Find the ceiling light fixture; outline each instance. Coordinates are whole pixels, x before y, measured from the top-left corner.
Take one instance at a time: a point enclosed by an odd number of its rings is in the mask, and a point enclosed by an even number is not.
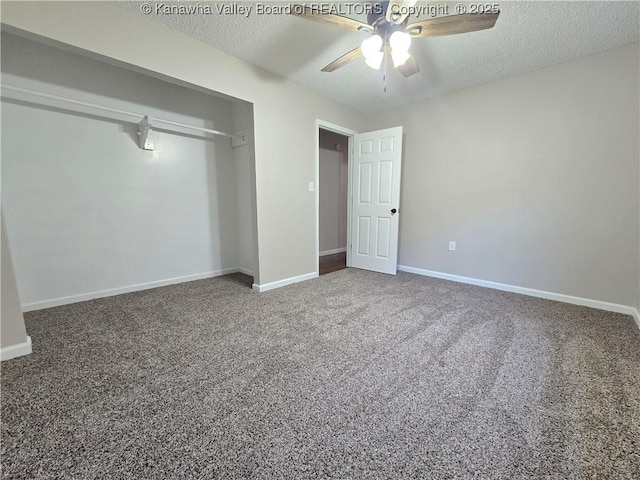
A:
[[[405,64],[405,63],[411,56],[408,52],[393,50],[392,49],[391,55],[393,62],[394,67],[396,68]]]
[[[363,41],[361,47],[362,54],[364,55],[366,64],[375,69],[379,70],[383,60],[384,54],[381,50],[383,43],[382,37],[376,34]]]
[[[398,30],[398,31],[393,32],[389,40],[390,45],[392,50],[391,55],[393,63],[396,68],[404,64],[411,56],[408,52],[411,42],[411,38],[410,34]]]
[[[384,53],[380,51],[381,52],[376,52],[371,56],[370,57],[365,59],[365,63],[375,70],[379,70],[382,64],[384,56]]]

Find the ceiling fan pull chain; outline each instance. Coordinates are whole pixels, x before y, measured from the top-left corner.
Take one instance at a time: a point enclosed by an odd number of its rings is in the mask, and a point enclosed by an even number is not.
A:
[[[387,94],[387,76],[388,54],[388,42],[387,35],[385,32],[385,42],[383,48],[384,56],[383,60],[384,64],[383,69],[383,93]]]

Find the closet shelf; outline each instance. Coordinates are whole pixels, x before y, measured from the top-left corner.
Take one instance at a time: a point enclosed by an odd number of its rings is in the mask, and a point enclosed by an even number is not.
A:
[[[141,119],[138,123],[139,143],[140,148],[147,150],[153,150],[153,143],[150,134],[155,124],[161,124],[170,125],[205,133],[231,138],[233,147],[248,144],[248,131],[244,130],[235,134],[231,134],[226,132],[195,126],[142,114],[114,108],[107,106],[73,99],[41,92],[11,85],[2,84],[2,97],[24,100],[23,98],[17,97],[12,97],[5,94],[6,91],[11,91],[80,106],[111,113],[133,117]],[[105,114],[105,118],[112,118],[107,116]]]

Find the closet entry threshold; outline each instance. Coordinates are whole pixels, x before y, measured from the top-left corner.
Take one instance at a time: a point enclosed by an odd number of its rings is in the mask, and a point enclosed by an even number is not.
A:
[[[340,270],[346,268],[346,252],[339,253],[333,254],[319,257],[319,274],[322,275]]]

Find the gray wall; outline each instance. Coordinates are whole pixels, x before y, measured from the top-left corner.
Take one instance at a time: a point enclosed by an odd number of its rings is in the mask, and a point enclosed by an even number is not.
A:
[[[637,303],[639,283],[639,130],[639,52],[637,43],[567,63],[371,116],[368,123],[371,129],[404,125],[405,141],[399,263],[407,266],[631,306]],[[448,252],[448,240],[457,240],[457,252]]]
[[[348,138],[333,132],[320,129],[319,172],[319,247],[320,253],[345,248],[347,244],[347,202],[348,180]],[[336,144],[340,144],[342,149],[336,150]]]
[[[0,333],[0,347],[3,348],[21,344],[27,341],[27,336],[12,264],[9,245],[4,224],[4,216],[2,216],[1,225],[1,253],[0,264],[1,272],[1,291],[0,300],[1,304],[0,311],[1,318]]]

